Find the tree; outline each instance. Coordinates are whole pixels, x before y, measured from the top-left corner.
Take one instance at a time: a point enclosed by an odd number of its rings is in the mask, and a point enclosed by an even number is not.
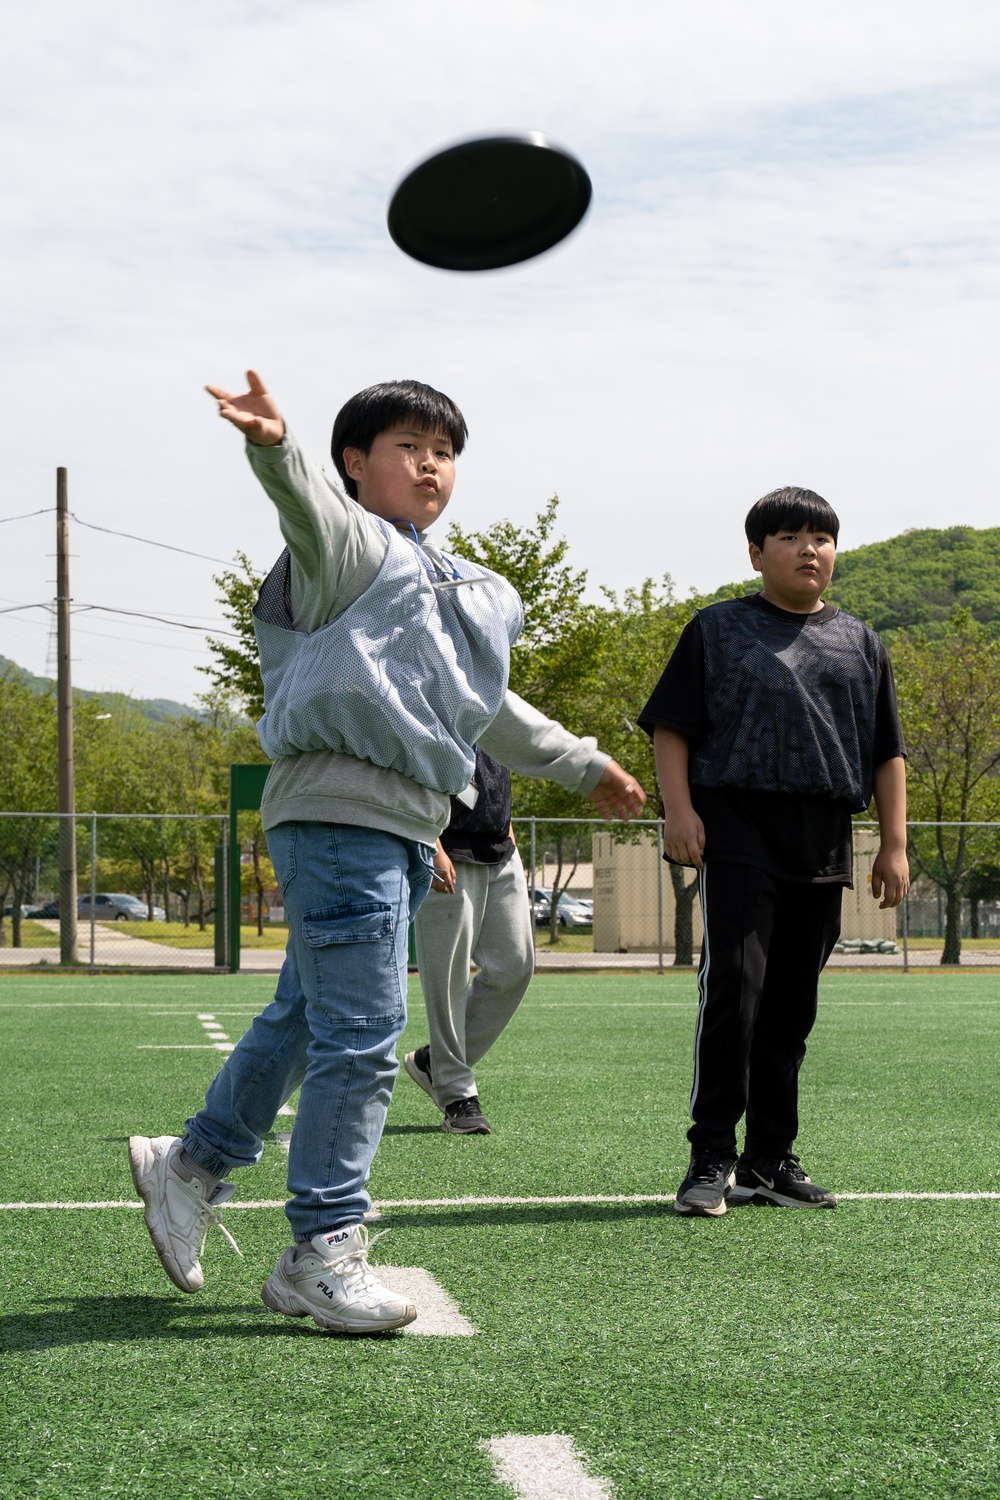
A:
[[[580,735],[595,732],[586,722],[587,706],[600,673],[602,610],[584,601],[587,572],[573,570],[566,561],[569,545],[565,539],[553,539],[559,501],[555,495],[548,500],[531,527],[519,528],[506,519],[479,533],[465,533],[455,524],[448,529],[447,545],[459,555],[499,573],[518,591],[524,610],[524,627],[511,655],[510,687],[535,707]],[[580,817],[580,798],[550,782],[517,776],[513,778],[515,805],[518,815],[550,820]],[[578,860],[588,856],[578,835],[567,836],[564,825],[552,821],[545,835],[555,866],[550,915],[550,942],[558,941],[558,898],[567,889]]]
[[[0,741],[0,810],[12,813],[50,812],[57,804],[57,724],[55,698],[51,691],[43,695],[33,692],[16,669],[5,671],[0,680],[0,720],[4,726]],[[0,817],[0,942],[6,938],[2,913],[9,895],[11,900],[12,946],[21,947],[21,908],[32,890],[35,861],[47,852],[54,835],[56,820],[27,817]]]
[[[939,638],[931,639],[921,632],[899,632],[893,651],[901,717],[908,750],[908,806],[910,820],[961,824],[998,819],[1000,808],[1000,643],[972,619],[968,610],[957,609]],[[941,963],[960,962],[962,900],[971,878],[983,867],[997,863],[996,839],[964,826],[938,828],[911,832],[910,848],[915,867],[942,888],[946,904],[945,942]]]
[[[256,723],[264,714],[263,689],[252,612],[263,577],[255,571],[246,553],[237,552],[241,571],[227,570],[213,578],[220,590],[219,599],[224,615],[232,627],[235,639],[230,642],[208,636],[207,643],[216,661],[214,665],[197,667],[211,679],[215,696],[234,703]]]

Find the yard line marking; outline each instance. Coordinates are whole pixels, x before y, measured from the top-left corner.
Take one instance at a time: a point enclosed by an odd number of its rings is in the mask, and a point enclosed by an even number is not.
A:
[[[216,1018],[214,1014],[210,1013],[198,1013],[196,1017],[199,1021],[206,1022],[210,1022],[215,1021]]]
[[[481,1445],[491,1458],[499,1482],[511,1490],[521,1500],[609,1500],[612,1492],[606,1481],[592,1477],[585,1469],[571,1438],[562,1434],[543,1435],[510,1435],[486,1440]]]
[[[696,991],[692,985],[692,998],[687,1001],[648,1001],[640,1002],[618,1001],[595,1001],[529,1002],[529,1010],[552,1009],[607,1008],[618,1010],[629,1008],[646,1008],[694,1010],[697,1004]],[[827,1000],[820,995],[820,1010],[847,1007],[859,1007],[871,1009],[912,1007],[915,1002],[911,999],[903,1000],[877,1000],[867,1001]],[[932,998],[923,1003],[930,1005],[951,1007],[974,1006],[986,1009],[996,1009],[997,1001],[981,999],[941,1000]]]
[[[407,1327],[406,1332],[425,1336],[476,1336],[477,1330],[462,1314],[457,1305],[428,1271],[419,1267],[400,1267],[378,1264],[371,1268],[379,1280],[392,1291],[413,1301],[417,1309],[417,1318],[415,1323]]]
[[[136,1052],[235,1052],[235,1048],[230,1041],[171,1041],[171,1043],[153,1043],[153,1041],[142,1041],[135,1046]]]
[[[526,1206],[580,1206],[610,1204],[670,1204],[676,1195],[666,1194],[531,1196],[471,1196],[447,1199],[428,1199],[378,1200],[372,1214],[394,1209],[415,1208],[444,1208]],[[941,1201],[1000,1201],[1000,1192],[985,1191],[967,1192],[840,1192],[836,1194],[839,1201]],[[142,1203],[136,1200],[78,1202],[62,1201],[0,1203],[0,1210],[74,1210],[128,1208],[142,1208]],[[240,1209],[267,1210],[285,1208],[287,1200],[246,1200],[234,1199],[225,1205],[227,1212]]]
[[[295,1117],[295,1110],[286,1104],[282,1104],[277,1111],[278,1116]]]

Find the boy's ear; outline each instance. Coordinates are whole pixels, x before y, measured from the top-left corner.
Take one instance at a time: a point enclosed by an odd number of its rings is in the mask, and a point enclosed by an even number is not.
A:
[[[361,449],[354,447],[345,447],[342,457],[345,469],[350,478],[357,481],[363,471],[365,455]]]
[[[754,571],[762,572],[762,551],[755,543],[749,543],[749,558]]]

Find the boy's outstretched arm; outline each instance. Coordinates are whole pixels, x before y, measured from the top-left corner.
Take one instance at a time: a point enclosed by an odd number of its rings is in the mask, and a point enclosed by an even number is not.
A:
[[[586,795],[605,819],[618,818],[628,820],[638,815],[647,799],[646,794],[636,779],[629,774],[612,758],[606,766],[597,784]]]
[[[277,405],[257,374],[252,370],[247,372],[248,392],[238,396],[209,384],[205,388],[218,403],[219,415],[237,427],[251,443],[261,446],[275,446],[284,439],[285,425]]]
[[[480,747],[509,769],[530,777],[550,780],[591,800],[603,817],[628,819],[638,814],[647,799],[639,781],[598,748],[595,738],[576,736],[529,704],[509,689],[489,729],[480,736]]]
[[[654,731],[654,753],[659,787],[664,809],[664,852],[676,863],[702,869],[705,846],[705,833],[703,823],[692,806],[688,776],[689,748],[687,737],[677,731],[658,725]]]
[[[880,833],[880,848],[872,867],[871,890],[873,898],[880,899],[880,909],[892,908],[901,904],[909,888],[909,871],[906,853],[906,785],[905,760],[898,756],[883,762],[876,768],[874,782],[874,798]]]

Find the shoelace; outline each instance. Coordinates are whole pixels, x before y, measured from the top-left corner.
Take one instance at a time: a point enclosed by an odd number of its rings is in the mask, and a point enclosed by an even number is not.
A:
[[[731,1158],[715,1158],[707,1157],[695,1161],[692,1165],[691,1174],[695,1181],[710,1181],[721,1175],[730,1162]]]
[[[355,1249],[343,1255],[330,1266],[333,1273],[342,1277],[352,1290],[364,1291],[377,1280],[367,1261],[368,1252],[376,1242],[391,1231],[386,1229],[373,1236],[369,1237],[367,1229],[362,1225],[359,1229],[360,1242]]]
[[[461,1100],[450,1109],[451,1118],[471,1116],[477,1116],[481,1114],[481,1108],[478,1097],[474,1095]]]
[[[761,1161],[755,1165],[775,1179],[781,1174],[795,1181],[800,1182],[810,1181],[801,1166],[799,1160],[795,1155],[789,1155],[783,1158]]]
[[[220,1184],[210,1199],[204,1201],[198,1211],[197,1228],[200,1235],[199,1248],[199,1257],[203,1251],[209,1225],[213,1224],[219,1228],[233,1249],[241,1258],[245,1258],[233,1237],[222,1221],[219,1210],[235,1194],[236,1188],[231,1184]]]

